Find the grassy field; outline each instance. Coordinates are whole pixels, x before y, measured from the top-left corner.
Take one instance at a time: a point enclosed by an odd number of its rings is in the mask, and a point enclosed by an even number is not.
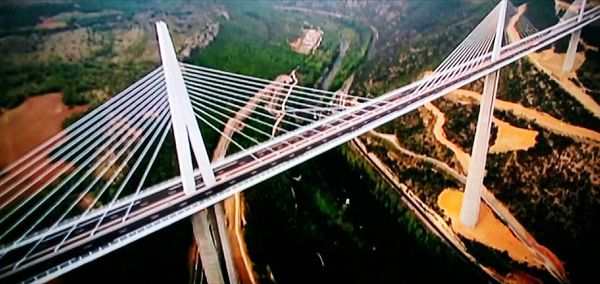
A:
[[[64,93],[64,102],[68,105],[87,103],[98,103],[115,94],[159,65],[158,53],[155,38],[153,22],[162,19],[172,24],[178,35],[187,36],[194,32],[215,12],[210,3],[199,3],[189,7],[183,1],[173,5],[155,2],[149,5],[141,1],[116,3],[109,1],[92,1],[75,3],[29,3],[25,5],[1,4],[0,15],[0,51],[3,55],[0,59],[0,109],[13,108],[28,97],[52,91],[59,91]],[[61,25],[46,27],[40,24],[49,19]],[[181,9],[188,10],[186,14],[180,15],[174,12]],[[176,15],[178,21],[172,21]]]
[[[314,85],[333,60],[339,44],[338,34],[350,34],[351,47],[346,58],[352,58],[343,64],[344,72],[340,72],[339,80],[343,81],[357,66],[357,62],[364,56],[370,35],[367,28],[358,24],[333,20],[326,17],[320,17],[274,9],[269,7],[270,3],[256,2],[246,5],[236,5],[232,3],[227,6],[230,16],[230,20],[220,19],[221,29],[218,38],[206,48],[192,54],[186,61],[195,64],[268,79],[272,79],[281,73],[287,73],[298,67],[300,85]],[[288,43],[300,36],[302,28],[311,28],[318,27],[324,30],[324,38],[319,48],[311,55],[298,54],[291,49]]]

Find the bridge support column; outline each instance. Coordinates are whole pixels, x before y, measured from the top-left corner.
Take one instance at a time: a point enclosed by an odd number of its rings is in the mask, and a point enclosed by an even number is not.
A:
[[[477,224],[481,199],[481,192],[485,170],[486,157],[487,155],[494,105],[499,77],[499,71],[486,75],[484,83],[484,88],[481,101],[473,147],[472,146],[471,160],[469,166],[467,180],[464,192],[460,214],[460,220],[463,225],[473,227]],[[491,60],[494,61],[500,57],[500,52],[504,35],[504,31],[507,1],[504,0],[499,3],[500,6],[499,15]]]
[[[198,247],[198,253],[201,260],[202,266],[209,284],[216,283],[226,283],[235,284],[239,283],[232,256],[230,247],[230,243],[226,233],[226,228],[222,203],[218,203],[211,207],[206,209],[195,214],[191,218],[195,240]]]
[[[570,39],[565,59],[563,66],[563,72],[568,72],[572,71],[574,63],[576,52],[577,54],[578,43],[580,39],[581,29],[578,29],[572,33]],[[581,21],[584,13],[584,9],[586,4],[586,0],[582,0],[577,21]]]
[[[486,76],[485,81],[484,89],[481,100],[476,132],[473,146],[471,160],[469,166],[467,180],[462,203],[460,215],[460,219],[463,225],[474,227],[477,224],[481,197],[481,191],[485,170],[486,158],[488,149],[491,126],[493,115],[494,104],[499,76],[499,70]]]
[[[217,243],[218,239],[215,235],[215,228],[211,226],[209,210],[207,209],[194,214],[191,218],[195,240],[198,248],[198,252],[207,281],[210,284],[224,284],[225,282],[222,272],[220,258],[220,254]]]
[[[227,274],[230,284],[235,284],[239,283],[238,277],[236,272],[235,267],[233,256],[231,252],[231,245],[227,233],[224,208],[223,207],[224,202],[219,202],[213,206],[215,218],[215,224],[218,229],[218,233],[221,245],[222,254],[223,256]]]

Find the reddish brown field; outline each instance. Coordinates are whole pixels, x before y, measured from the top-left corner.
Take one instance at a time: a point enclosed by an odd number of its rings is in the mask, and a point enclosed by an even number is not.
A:
[[[52,93],[44,95],[32,97],[28,99],[16,108],[8,111],[0,115],[0,167],[4,167],[8,165],[36,147],[62,130],[62,124],[65,119],[76,113],[87,110],[88,106],[78,106],[70,108],[64,105],[62,101],[62,95],[59,93]]]

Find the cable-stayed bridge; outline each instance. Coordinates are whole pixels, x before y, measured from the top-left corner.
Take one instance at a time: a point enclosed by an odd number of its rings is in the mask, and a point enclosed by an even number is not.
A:
[[[300,86],[294,73],[271,81],[178,62],[166,24],[156,23],[162,65],[61,132],[0,172],[0,281],[5,282],[47,280],[95,259],[199,211],[417,108],[471,82],[485,77],[485,84],[461,216],[465,225],[476,225],[494,101],[500,69],[566,36],[572,35],[564,69],[571,69],[581,28],[600,18],[600,8],[584,9],[585,3],[577,2],[575,12],[569,12],[554,26],[538,31],[524,19],[516,25],[522,40],[504,44],[504,29],[515,8],[502,0],[441,64],[432,74],[423,79],[375,98],[366,98]],[[180,176],[152,183],[164,151],[177,155],[177,170]],[[212,130],[220,139],[215,148],[216,154],[210,160],[203,137]],[[166,143],[171,134],[176,148]]]

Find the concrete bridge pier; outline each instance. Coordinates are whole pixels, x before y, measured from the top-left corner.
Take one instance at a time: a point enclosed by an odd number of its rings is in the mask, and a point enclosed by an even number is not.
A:
[[[581,29],[578,29],[572,33],[569,43],[568,48],[563,66],[563,72],[568,72],[572,71],[577,50],[578,46],[578,43],[580,39]],[[581,21],[583,17],[584,12],[586,3],[586,0],[582,0],[577,21]]]
[[[489,74],[485,78],[484,85],[474,140],[465,188],[462,203],[460,214],[460,220],[463,225],[473,227],[477,224],[481,199],[481,193],[485,171],[486,158],[488,150],[490,133],[493,116],[494,103],[496,95],[499,77],[499,70]],[[506,17],[507,0],[503,0],[497,5],[500,5],[499,13],[491,59],[493,61],[499,60],[503,37]]]
[[[211,207],[192,215],[191,220],[193,228],[194,238],[198,248],[198,252],[206,278],[208,284],[222,284],[226,283],[235,284],[239,283],[232,257],[229,240],[226,233],[226,227],[223,207],[222,203],[218,203]]]
[[[473,145],[471,159],[469,166],[467,180],[460,213],[460,219],[463,225],[474,227],[477,223],[480,206],[481,194],[485,172],[486,157],[488,152],[490,133],[493,116],[494,103],[496,95],[499,76],[499,71],[490,74],[485,77],[485,83],[480,106],[476,132]]]
[[[218,230],[219,239],[221,244],[221,248],[224,262],[228,278],[230,284],[235,284],[239,283],[238,276],[235,267],[233,255],[231,251],[231,245],[227,233],[227,227],[223,202],[219,202],[212,207],[215,218],[214,220]]]
[[[222,272],[219,257],[220,254],[217,243],[218,238],[215,238],[213,227],[211,226],[209,208],[192,215],[191,219],[193,228],[194,238],[198,248],[198,252],[207,281],[210,284],[224,284],[225,282]]]

